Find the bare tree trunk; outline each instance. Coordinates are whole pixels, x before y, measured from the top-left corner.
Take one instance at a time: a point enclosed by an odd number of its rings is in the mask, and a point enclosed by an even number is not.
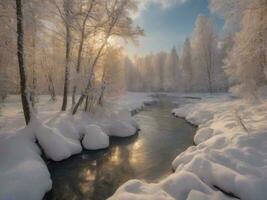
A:
[[[41,60],[41,65],[44,70],[45,68],[45,75],[48,85],[48,91],[51,97],[51,100],[54,101],[56,100],[56,95],[54,83],[53,78],[53,70],[48,67],[44,64],[44,60],[48,60],[46,58],[43,60]],[[45,52],[42,53],[45,54]],[[51,62],[50,65],[51,67]]]
[[[65,75],[64,84],[63,99],[61,111],[65,111],[67,109],[68,95],[68,87],[69,77],[68,79],[69,74],[69,70],[70,54],[70,45],[71,41],[70,30],[70,0],[66,0],[65,2],[64,0],[64,11],[66,16],[65,23],[66,34],[65,41],[66,45],[65,60]]]
[[[103,106],[103,102],[105,89],[106,88],[105,84],[105,80],[102,86],[101,85],[101,90],[100,95],[98,100],[98,104],[101,106]]]
[[[81,37],[78,53],[78,58],[76,67],[76,71],[77,75],[80,73],[81,57],[83,48],[84,40],[84,31],[81,36]],[[78,84],[74,83],[72,97],[72,105],[75,105],[76,102],[75,101],[76,97],[77,85]]]
[[[260,63],[261,69],[260,67],[261,74],[260,78],[257,80],[258,84],[259,85],[266,84],[266,80],[267,81],[265,77],[265,74],[266,60],[267,53],[264,47],[264,45],[260,45],[260,53],[259,51],[260,56],[259,57]],[[260,32],[259,30],[259,39],[261,44],[264,44],[264,35],[261,30]],[[264,17],[264,13],[261,12],[260,16],[260,20],[262,24],[263,23]],[[263,8],[267,6],[267,1],[264,2],[262,6]]]
[[[57,100],[56,99],[56,96],[55,89],[52,77],[51,76],[50,74],[48,77],[48,79],[49,89],[48,87],[50,94],[52,102],[53,101]]]
[[[85,34],[84,31],[85,27],[85,23],[83,29],[81,36],[80,45],[79,43],[78,58],[76,68],[76,70],[77,76],[80,72],[81,59],[83,47]],[[75,101],[76,97],[77,85],[78,84],[74,83],[72,97],[72,105],[75,105],[76,102]]]
[[[72,106],[74,106],[76,102],[76,96],[77,86],[75,85],[73,86],[72,95]]]
[[[79,107],[82,103],[84,99],[86,96],[85,94],[82,94],[79,99],[77,103],[76,104],[73,109],[72,114],[75,115]]]
[[[101,80],[101,84],[100,95],[98,99],[98,103],[97,101],[98,105],[99,105],[103,106],[103,102],[104,94],[106,87],[106,80],[105,82],[106,74],[106,67],[105,67],[103,72]]]
[[[85,112],[89,111],[88,110],[89,96],[87,96],[86,99],[84,109]]]
[[[27,80],[25,67],[24,62],[24,41],[23,18],[23,6],[21,0],[16,0],[16,6],[17,26],[17,54],[19,66],[20,82],[21,97],[24,115],[26,124],[28,124],[30,121],[31,116],[30,107],[27,96]]]
[[[70,48],[70,43],[68,37],[69,39],[69,28],[66,28],[67,32],[66,41],[66,55],[65,60],[66,58],[65,63],[65,71],[64,86],[63,97],[62,106],[61,110],[64,111],[65,111],[67,107],[68,95],[68,81],[69,77],[68,79],[69,73],[69,64]]]
[[[35,16],[33,12],[32,15],[32,16],[34,20],[34,25],[33,23],[34,28],[34,32],[32,36],[32,45],[33,53],[32,51],[33,55],[32,53],[33,60],[32,67],[32,89],[30,97],[31,99],[32,106],[34,109],[35,105],[36,101],[37,103],[37,78],[36,61],[36,56],[35,52],[36,48],[36,25]]]

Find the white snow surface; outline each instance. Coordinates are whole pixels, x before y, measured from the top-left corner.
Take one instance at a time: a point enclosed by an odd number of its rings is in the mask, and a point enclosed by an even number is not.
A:
[[[135,121],[131,118],[130,111],[140,109],[143,105],[145,101],[152,101],[148,94],[128,93],[123,96],[111,99],[106,108],[100,109],[94,113],[85,113],[81,112],[74,116],[67,112],[58,112],[61,101],[55,103],[49,101],[47,96],[40,97],[41,102],[38,103],[38,110],[37,115],[26,128],[18,128],[24,124],[22,109],[18,106],[20,101],[18,96],[13,96],[9,97],[1,109],[0,122],[0,200],[41,200],[46,192],[51,189],[52,183],[48,169],[41,157],[41,151],[36,142],[37,140],[46,156],[46,157],[55,161],[59,161],[67,158],[82,151],[82,146],[87,149],[93,150],[107,148],[109,144],[109,135],[124,137],[135,134],[138,128]]]
[[[79,153],[83,150],[80,144],[79,140],[75,140],[64,136],[59,130],[60,129],[52,128],[42,124],[37,128],[36,133],[36,137],[44,152],[47,158],[49,158],[55,161],[60,161],[69,157],[72,155]]]
[[[86,127],[85,128],[85,135],[82,141],[82,143],[85,149],[94,150],[107,148],[109,145],[109,139],[108,135],[107,135],[102,131],[101,127],[100,127],[96,125],[90,125]]]
[[[236,198],[224,195],[221,191],[231,194],[242,200],[265,200],[267,196],[267,99],[257,102],[248,102],[244,100],[233,98],[227,95],[219,95],[213,96],[205,95],[201,101],[189,101],[190,103],[185,105],[181,105],[176,109],[173,110],[173,114],[177,116],[182,117],[199,127],[194,139],[196,146],[189,147],[186,151],[177,156],[174,160],[172,164],[175,173],[158,183],[154,184],[136,180],[129,181],[120,187],[116,192],[109,200],[141,200],[145,199],[156,200],[203,200],[210,199],[214,200],[231,199]]]
[[[0,199],[3,200],[37,200],[42,198],[46,192],[50,190],[52,186],[52,181],[51,181],[49,172],[44,162],[40,156],[41,152],[35,142],[33,135],[34,126],[31,124],[23,129],[18,130],[15,132],[2,132],[0,135]]]

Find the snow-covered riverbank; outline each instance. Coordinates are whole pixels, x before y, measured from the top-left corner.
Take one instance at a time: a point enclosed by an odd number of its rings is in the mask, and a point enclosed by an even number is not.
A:
[[[180,106],[178,109],[174,109],[173,113],[177,116],[186,118],[190,122],[199,126],[199,128],[195,136],[194,141],[196,145],[189,148],[175,159],[172,164],[176,172],[160,182],[155,184],[151,184],[136,180],[131,180],[120,187],[110,200],[141,200],[148,199],[153,200],[158,199],[175,200],[201,200],[214,199],[218,200],[231,199],[236,198],[224,195],[221,191],[223,191],[242,200],[265,200],[267,195],[267,100],[256,103],[252,103],[238,99],[234,99],[226,95],[219,95],[214,97],[206,95],[201,101]]]
[[[57,112],[59,106],[55,103],[49,102],[47,98],[41,98],[38,107],[38,118],[34,119],[26,128],[17,128],[23,124],[23,119],[18,96],[10,96],[11,100],[3,106],[1,113],[0,146],[0,200],[15,200],[19,199],[26,200],[41,200],[45,193],[51,189],[52,183],[47,167],[41,157],[41,152],[35,141],[38,141],[46,156],[51,159],[57,161],[65,159],[72,155],[82,151],[82,147],[88,149],[99,149],[108,147],[109,143],[109,136],[114,136],[125,137],[135,134],[138,127],[135,122],[131,119],[130,111],[139,109],[143,106],[145,102],[150,102],[154,100],[146,94],[136,93],[129,93],[118,98],[111,99],[105,109],[98,110],[93,114],[81,113],[74,117],[67,113],[63,113]]]
[[[175,159],[172,164],[175,173],[158,183],[147,183],[137,180],[130,181],[121,186],[110,199],[141,200],[145,199],[190,200],[212,199],[221,200],[235,198],[224,195],[221,190],[243,200],[264,200],[267,195],[267,100],[256,103],[251,103],[225,95],[215,95],[217,96],[191,94],[179,99],[179,95],[173,94],[165,94],[170,96],[174,102],[178,104],[179,108],[173,110],[174,115],[185,118],[191,123],[200,126],[194,138],[195,145],[189,148]],[[12,103],[5,105],[2,111],[1,119],[5,119],[6,123],[1,123],[2,127],[0,133],[0,199],[19,199],[36,200],[41,199],[47,191],[51,189],[52,185],[49,172],[41,156],[41,151],[35,142],[37,137],[47,156],[55,160],[61,160],[81,151],[82,147],[90,149],[104,148],[108,146],[108,135],[127,136],[133,134],[136,130],[136,124],[130,119],[130,115],[125,110],[135,110],[140,108],[147,102],[154,101],[147,94],[129,93],[119,98],[110,100],[109,109],[99,111],[94,115],[88,115],[83,113],[73,117],[65,113],[56,112],[57,105],[46,102],[40,102],[38,115],[39,121],[25,128],[17,129],[17,124],[23,124],[23,118],[19,108],[9,115],[5,115]],[[49,131],[40,130],[38,123],[45,124]],[[13,101],[8,101],[18,104],[12,96]],[[118,128],[118,122],[123,128]],[[97,137],[93,137],[97,131]]]

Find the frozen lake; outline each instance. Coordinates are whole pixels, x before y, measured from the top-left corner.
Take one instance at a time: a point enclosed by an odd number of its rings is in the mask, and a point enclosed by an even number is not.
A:
[[[130,179],[142,179],[148,182],[154,182],[165,177],[172,172],[171,165],[172,160],[180,153],[193,144],[193,136],[195,133],[195,128],[182,119],[176,118],[171,115],[171,109],[176,106],[168,103],[161,103],[151,106],[147,106],[145,110],[134,116],[140,126],[141,130],[138,135],[128,138],[111,138],[111,144],[108,149],[99,151],[84,151],[80,154],[61,162],[50,162],[48,165],[53,181],[53,189],[46,197],[46,199],[53,200],[81,200],[85,199],[96,200],[103,200],[112,195],[119,186]]]

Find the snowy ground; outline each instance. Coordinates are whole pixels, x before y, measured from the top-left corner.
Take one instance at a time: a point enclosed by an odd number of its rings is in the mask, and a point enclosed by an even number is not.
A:
[[[41,96],[38,105],[37,115],[26,128],[19,128],[24,126],[24,121],[20,103],[18,96],[10,96],[7,100],[5,104],[1,106],[0,115],[0,197],[1,200],[15,200],[19,199],[26,200],[41,200],[45,193],[51,189],[52,184],[48,170],[44,162],[41,157],[41,152],[36,143],[36,139],[44,151],[46,157],[56,161],[62,160],[80,152],[84,148],[92,150],[96,149],[107,148],[109,144],[109,136],[114,136],[125,137],[135,134],[138,127],[136,123],[131,118],[129,111],[140,109],[146,101],[150,102],[154,100],[146,94],[127,93],[127,94],[118,98],[111,99],[105,109],[99,109],[93,114],[80,113],[73,117],[68,112],[64,113],[58,112],[61,102],[59,99],[56,103],[50,102],[48,96]]]
[[[255,103],[248,102],[225,95],[209,96],[211,95],[188,94],[179,99],[179,95],[173,94],[167,94],[179,107],[172,112],[177,116],[186,118],[190,122],[199,126],[194,139],[196,145],[189,148],[175,159],[172,164],[175,173],[158,183],[147,183],[137,180],[129,181],[120,187],[110,200],[141,200],[146,199],[177,200],[236,199],[222,193],[222,191],[243,200],[265,200],[267,195],[267,100]],[[90,115],[81,113],[74,118],[67,113],[58,113],[61,104],[49,102],[47,97],[40,97],[41,101],[38,106],[38,118],[26,128],[17,129],[24,126],[23,118],[18,97],[12,95],[1,109],[0,124],[0,199],[7,200],[36,200],[41,199],[46,192],[51,189],[52,184],[48,170],[40,155],[40,150],[35,142],[37,138],[45,152],[46,156],[54,160],[61,160],[80,152],[82,148],[93,149],[105,148],[109,145],[108,135],[127,136],[135,133],[137,126],[126,110],[135,110],[143,106],[144,102],[154,100],[145,94],[130,93],[117,99],[111,99],[109,104],[105,109],[101,109]]]
[[[180,106],[172,112],[177,116],[186,118],[190,122],[200,127],[195,136],[194,141],[196,145],[189,148],[175,159],[172,164],[175,173],[158,183],[147,183],[137,180],[131,180],[120,187],[117,191],[109,200],[142,200],[146,199],[155,200],[204,200],[211,199],[220,200],[229,199],[256,200],[265,200],[267,197],[267,100],[255,103],[248,102],[225,95],[218,95],[214,96],[206,95],[200,95],[204,99],[200,100],[194,100],[190,99],[189,103],[185,104],[187,98],[176,102]],[[192,97],[198,97],[199,95],[188,95]],[[231,195],[227,196],[220,191]]]

